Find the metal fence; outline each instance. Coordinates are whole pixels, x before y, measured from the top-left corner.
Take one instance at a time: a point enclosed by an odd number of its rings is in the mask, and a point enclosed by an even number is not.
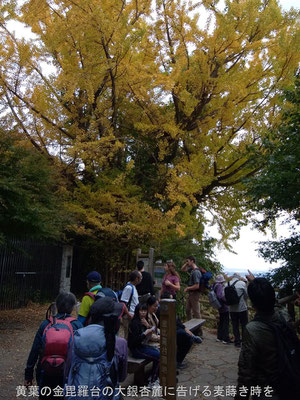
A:
[[[16,240],[12,240],[4,246],[0,246],[0,309],[10,309],[25,306],[29,300],[40,302],[44,301],[51,300],[56,296],[59,290],[62,255],[62,245],[49,244],[27,240],[26,241]]]

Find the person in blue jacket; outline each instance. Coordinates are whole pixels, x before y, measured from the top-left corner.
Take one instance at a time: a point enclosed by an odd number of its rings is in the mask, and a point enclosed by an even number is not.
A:
[[[54,394],[52,389],[59,386],[63,389],[64,383],[64,377],[63,373],[57,376],[52,376],[44,370],[44,368],[41,362],[45,345],[44,340],[44,334],[45,330],[51,323],[51,318],[47,316],[45,320],[41,324],[35,336],[34,340],[27,362],[25,370],[25,378],[24,385],[27,387],[33,385],[34,373],[34,369],[36,365],[36,382],[40,389],[40,394],[39,398],[43,398],[52,399]],[[55,315],[56,321],[61,320],[70,319],[70,322],[73,332],[82,327],[82,324],[77,320],[73,318],[71,320],[71,314],[76,303],[76,298],[73,293],[61,292],[56,299],[55,305],[58,313]],[[43,396],[41,392],[41,387],[49,387],[51,391],[50,395]]]

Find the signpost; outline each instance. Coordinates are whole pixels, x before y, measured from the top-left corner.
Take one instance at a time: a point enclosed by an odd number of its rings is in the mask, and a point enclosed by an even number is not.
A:
[[[160,303],[160,384],[162,387],[163,398],[170,400],[176,400],[176,301],[173,299],[163,299]]]

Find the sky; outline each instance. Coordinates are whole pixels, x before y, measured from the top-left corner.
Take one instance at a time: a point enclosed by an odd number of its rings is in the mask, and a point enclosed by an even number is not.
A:
[[[240,232],[240,239],[234,242],[230,242],[232,249],[236,254],[233,253],[223,248],[215,251],[215,259],[221,263],[224,267],[224,272],[241,272],[242,274],[249,269],[253,272],[260,273],[266,272],[281,265],[280,262],[271,264],[267,262],[261,257],[259,257],[256,250],[259,246],[259,241],[276,240],[290,236],[290,229],[296,229],[290,225],[283,224],[283,219],[277,219],[276,226],[277,235],[274,239],[270,230],[267,231],[266,234],[262,233],[248,225],[242,228]],[[208,230],[212,235],[216,235],[216,229],[213,227]]]
[[[240,232],[240,236],[239,240],[230,243],[234,253],[223,248],[215,251],[215,259],[221,263],[224,267],[224,272],[241,272],[249,269],[254,272],[264,272],[274,268],[280,266],[280,263],[274,264],[267,263],[263,258],[259,257],[257,251],[259,241],[273,240],[270,230],[266,235],[254,229],[249,225],[242,228]],[[20,24],[14,23],[8,27],[15,31],[16,36],[21,37],[30,35],[30,30],[25,30]],[[300,7],[299,0],[280,0],[279,2],[286,11],[292,7],[299,9]],[[282,224],[278,220],[277,227],[277,239],[289,236],[288,227]],[[212,236],[217,236],[217,229],[214,227],[210,227],[209,232]]]

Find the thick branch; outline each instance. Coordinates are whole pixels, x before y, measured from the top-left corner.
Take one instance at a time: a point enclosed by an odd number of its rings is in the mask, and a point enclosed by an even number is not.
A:
[[[71,134],[61,127],[56,124],[56,123],[52,121],[35,107],[32,105],[14,90],[8,86],[8,85],[5,81],[1,75],[1,79],[5,87],[14,95],[25,104],[26,104],[27,107],[38,115],[45,121],[50,125],[57,129],[66,136],[71,139],[75,139],[75,136]]]
[[[22,129],[26,136],[32,144],[40,153],[44,154],[44,151],[38,144],[31,136],[21,120],[19,118],[16,112],[15,111],[13,106],[7,94],[5,96],[7,100],[7,102],[12,112],[18,123]]]

